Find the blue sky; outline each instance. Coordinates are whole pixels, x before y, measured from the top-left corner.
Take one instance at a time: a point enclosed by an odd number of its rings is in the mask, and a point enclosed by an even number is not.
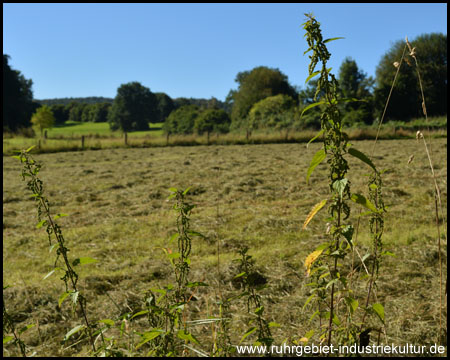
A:
[[[307,49],[301,24],[305,21],[304,13],[312,12],[321,24],[324,38],[341,36],[346,38],[329,43],[329,49],[332,54],[330,65],[336,75],[344,58],[348,56],[355,60],[361,70],[372,76],[382,56],[394,42],[407,36],[411,41],[420,34],[435,32],[447,33],[447,3],[401,4],[262,4],[3,4],[3,53],[11,56],[10,65],[32,81],[35,99],[94,96],[115,97],[118,86],[131,81],[139,81],[153,92],[164,92],[173,97],[217,98],[223,101],[230,89],[237,89],[236,73],[262,65],[280,69],[288,78],[292,85],[304,86],[309,58],[302,53]]]

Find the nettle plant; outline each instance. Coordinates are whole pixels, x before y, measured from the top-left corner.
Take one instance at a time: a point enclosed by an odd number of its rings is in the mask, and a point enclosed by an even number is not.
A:
[[[196,350],[188,344],[200,345],[198,340],[190,331],[190,324],[203,324],[203,321],[187,321],[186,308],[194,295],[194,291],[200,286],[209,286],[202,282],[188,282],[191,261],[189,257],[191,250],[193,237],[203,237],[203,235],[191,229],[190,222],[191,212],[195,205],[188,203],[186,198],[189,188],[183,191],[170,187],[171,194],[168,199],[176,199],[173,207],[177,214],[177,230],[168,243],[177,242],[177,251],[173,252],[169,247],[163,249],[174,271],[175,283],[170,283],[161,288],[151,288],[145,295],[145,310],[134,315],[135,316],[147,314],[150,330],[141,334],[141,342],[137,345],[136,350],[145,344],[150,346],[147,356],[177,356],[186,354],[187,348],[203,355],[200,350]]]
[[[359,100],[339,98],[339,83],[326,64],[331,56],[325,44],[340,37],[323,40],[320,25],[312,15],[306,13],[307,19],[303,26],[309,48],[304,53],[312,52],[307,81],[319,75],[315,96],[315,102],[304,109],[302,115],[311,108],[322,105],[323,111],[320,118],[321,130],[310,142],[322,136],[324,146],[314,155],[307,172],[307,183],[315,167],[326,159],[329,166],[328,174],[330,193],[330,197],[316,204],[308,215],[303,227],[304,230],[313,217],[328,203],[328,224],[325,236],[327,240],[321,244],[306,258],[305,263],[311,293],[305,305],[314,300],[318,307],[310,318],[319,317],[319,340],[330,345],[333,339],[339,344],[348,345],[357,343],[361,346],[368,345],[370,331],[374,329],[365,325],[367,315],[376,315],[384,325],[384,307],[379,303],[370,304],[379,268],[379,259],[382,249],[381,238],[383,230],[383,214],[385,210],[382,199],[382,185],[380,173],[368,156],[354,148],[349,142],[348,136],[343,130],[339,107],[341,103]],[[350,218],[350,200],[360,204],[368,210],[365,214],[370,216],[370,229],[373,241],[372,252],[372,268],[370,273],[365,275],[369,282],[365,303],[361,306],[352,288],[354,284],[354,271],[351,259],[355,244],[354,234],[355,230]],[[347,176],[349,171],[349,165],[346,157],[347,153],[368,164],[373,172],[369,182],[369,197],[367,198],[360,194],[352,194],[350,188],[351,183]],[[306,334],[305,339],[311,338],[315,331],[311,330]],[[322,65],[320,70],[314,71],[320,61]],[[362,314],[362,318],[357,315]]]
[[[86,309],[86,299],[81,293],[78,286],[78,275],[75,270],[76,266],[94,262],[97,260],[87,257],[76,258],[70,263],[68,255],[68,249],[61,229],[56,220],[61,217],[68,215],[64,214],[60,214],[52,215],[50,208],[50,203],[44,193],[43,181],[37,177],[41,168],[41,164],[35,161],[30,153],[34,146],[26,150],[22,150],[19,155],[13,157],[21,161],[23,166],[22,171],[22,180],[28,179],[27,186],[32,193],[37,209],[38,221],[37,228],[45,227],[48,235],[49,247],[51,253],[56,247],[56,257],[53,268],[44,278],[44,280],[56,272],[62,274],[61,278],[65,285],[65,290],[59,298],[58,302],[59,308],[67,297],[71,297],[73,313],[79,306],[83,324],[77,325],[66,334],[63,341],[65,342],[74,335],[78,333],[85,336],[89,339],[94,355],[97,351],[95,344],[95,335],[100,335],[95,330],[95,325],[89,322]]]

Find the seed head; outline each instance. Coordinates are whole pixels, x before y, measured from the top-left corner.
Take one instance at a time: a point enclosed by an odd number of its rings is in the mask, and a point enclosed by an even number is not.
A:
[[[414,154],[410,156],[407,163],[408,165],[412,162],[414,158]]]
[[[416,134],[416,138],[417,142],[418,140],[423,138],[423,133],[421,131],[417,131]]]
[[[397,61],[393,63],[394,67],[398,68],[400,66],[399,61],[398,63]]]

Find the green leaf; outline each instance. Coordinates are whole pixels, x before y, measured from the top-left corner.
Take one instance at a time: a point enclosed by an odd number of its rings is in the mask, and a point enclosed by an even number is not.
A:
[[[324,130],[323,128],[322,130],[317,133],[316,136],[315,136],[307,143],[307,147],[308,149],[309,144],[313,142],[315,140],[320,136],[323,134]]]
[[[21,334],[31,328],[35,326],[35,324],[30,324],[28,325],[27,325],[23,327],[19,330],[19,334]]]
[[[177,334],[177,337],[183,340],[186,340],[194,343],[199,345],[199,343],[197,339],[190,333],[186,332],[183,330],[179,330]]]
[[[138,312],[133,315],[130,319],[131,320],[136,317],[146,314],[150,311],[146,310],[143,310],[143,311]]]
[[[315,331],[313,330],[311,330],[307,332],[304,336],[305,338],[309,339],[313,336]]]
[[[26,150],[24,151],[27,153],[31,151],[36,145],[34,145],[30,147]]]
[[[309,75],[305,81],[305,84],[311,79],[321,73],[319,72],[321,71],[317,71]]]
[[[54,216],[54,218],[55,220],[61,217],[69,216],[67,215],[69,214],[65,214],[61,213]]]
[[[332,187],[333,185],[333,188],[339,195],[341,199],[343,197],[343,193],[348,182],[348,179],[344,178],[343,179],[334,181]]]
[[[65,335],[63,340],[66,341],[73,335],[78,332],[82,330],[87,326],[83,325],[78,325],[72,329]]]
[[[168,191],[174,192],[172,193],[176,193],[178,190],[176,188],[172,187],[168,189],[170,190]]]
[[[317,152],[316,153],[312,159],[310,165],[308,169],[306,178],[306,182],[309,183],[309,178],[315,168],[326,158],[326,154],[324,149],[322,149]]]
[[[339,281],[339,278],[336,278],[332,280],[326,285],[325,289],[329,289],[327,288],[333,285],[333,284]]]
[[[313,47],[310,47],[302,54],[304,55],[313,49],[311,48]]]
[[[342,230],[342,234],[350,245],[352,248],[353,246],[353,244],[352,239],[354,231],[354,227],[351,225],[346,225]]]
[[[74,260],[72,264],[74,266],[87,264],[97,262],[97,260],[89,257],[82,257]]]
[[[324,44],[328,42],[334,41],[340,39],[346,39],[343,37],[335,37],[333,38],[329,38],[323,41]]]
[[[350,297],[346,297],[345,299],[350,309],[352,315],[355,312],[359,305],[359,302],[356,300]]]
[[[336,326],[340,326],[341,324],[341,323],[336,314],[335,312],[333,315],[332,323],[333,322]]]
[[[311,322],[314,318],[316,316],[320,313],[318,309],[317,311],[314,312],[311,316],[309,320]]]
[[[234,277],[233,279],[236,279],[245,275],[246,274],[245,270],[244,272],[242,272]]]
[[[269,322],[268,325],[268,327],[281,327],[281,325],[275,322]]]
[[[257,308],[254,310],[254,313],[257,315],[262,315],[262,314],[264,310],[264,306],[261,306]]]
[[[174,234],[173,234],[169,240],[169,244],[179,237],[179,235],[180,234],[176,233]]]
[[[98,321],[99,323],[103,323],[109,326],[114,326],[115,322],[113,320],[109,319],[103,319]]]
[[[3,344],[5,344],[12,340],[14,337],[12,336],[5,336],[7,337],[3,337]]]
[[[192,187],[188,187],[185,191],[184,189],[184,192],[181,194],[186,195],[191,188]]]
[[[159,330],[152,330],[154,331],[147,332],[142,335],[144,339],[143,341],[136,346],[136,350],[137,349],[146,343],[159,336],[163,334],[163,331],[158,329]]]
[[[362,195],[358,194],[352,194],[351,199],[353,201],[367,208],[373,212],[378,212],[378,211],[373,203],[371,202]]]
[[[240,344],[241,344],[243,340],[251,334],[256,331],[257,328],[255,327],[251,327],[251,328],[247,330],[247,331],[242,337],[239,343]]]
[[[209,286],[209,285],[203,282],[188,282],[186,285],[186,287],[191,288],[201,286]]]
[[[68,297],[70,293],[68,292],[64,292],[59,298],[58,302],[58,306],[61,307],[62,302],[67,298],[67,295]]]
[[[397,256],[393,253],[389,251],[383,251],[381,254],[381,256],[391,256],[395,257]]]
[[[363,153],[352,147],[348,149],[348,153],[353,156],[359,159],[364,162],[371,167],[376,171],[377,171],[375,166],[371,160]]]
[[[372,305],[372,308],[378,316],[384,325],[385,314],[384,313],[384,309],[383,305],[379,303],[376,303]]]
[[[47,222],[47,220],[41,220],[36,226],[36,228],[40,228],[46,224]]]
[[[181,254],[179,252],[176,252],[172,253],[167,253],[167,257],[170,259],[176,259],[181,257]]]
[[[313,103],[309,105],[305,108],[303,110],[301,114],[301,118],[305,112],[312,108],[326,103],[326,101],[321,101],[319,102]]]
[[[310,295],[305,303],[302,308],[304,310],[305,308],[308,304],[316,295],[317,294],[313,294],[311,295]]]

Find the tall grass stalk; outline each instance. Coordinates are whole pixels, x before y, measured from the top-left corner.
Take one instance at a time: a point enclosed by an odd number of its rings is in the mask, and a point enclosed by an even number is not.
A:
[[[443,299],[442,295],[443,287],[442,263],[441,248],[441,238],[439,209],[442,215],[442,220],[445,230],[445,224],[446,222],[444,213],[442,210],[442,205],[441,194],[434,169],[433,162],[431,156],[432,152],[431,147],[431,136],[429,136],[429,141],[427,142],[422,131],[417,131],[417,140],[422,139],[425,149],[430,167],[434,185],[435,207],[436,226],[438,238],[439,264],[439,340],[437,341],[441,342],[442,330],[443,326],[442,325]],[[417,59],[416,48],[412,46],[407,37],[405,38],[409,51],[409,55],[414,61],[418,81],[419,81],[420,92],[422,99],[422,110],[428,130],[428,134],[430,134],[430,130],[428,120],[428,116],[424,92],[423,89],[422,78],[420,72],[419,63]],[[438,203],[440,205],[438,210]]]
[[[445,230],[445,224],[446,222],[444,213],[442,210],[442,202],[440,189],[437,180],[431,156],[432,151],[431,148],[431,135],[429,138],[429,144],[427,144],[425,137],[421,131],[417,131],[417,140],[422,139],[424,144],[433,179],[435,196],[435,213],[438,241],[439,263],[440,280],[439,295],[440,300],[439,323],[439,342],[442,342],[442,331],[443,295],[442,297],[443,287],[442,261],[441,250],[440,220],[438,204],[442,215],[443,224]],[[416,47],[413,48],[406,36],[406,44],[409,50],[409,56],[414,59],[415,67],[417,74],[422,100],[422,110],[428,127],[428,117],[425,98],[421,76],[419,68],[419,65],[416,54]],[[428,133],[430,133],[429,126],[428,128]]]

